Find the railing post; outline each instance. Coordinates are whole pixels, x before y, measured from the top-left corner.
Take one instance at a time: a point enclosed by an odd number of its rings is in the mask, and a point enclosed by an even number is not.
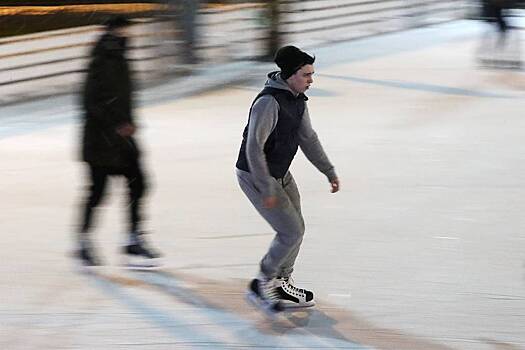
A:
[[[175,27],[182,33],[182,42],[180,46],[180,58],[184,64],[191,64],[199,62],[195,51],[196,43],[199,40],[196,25],[196,19],[200,4],[200,0],[166,0],[168,7],[168,15],[175,24]]]
[[[269,60],[273,59],[275,53],[281,45],[280,28],[281,13],[280,10],[280,0],[268,0],[269,26],[269,34],[267,43],[267,47],[264,59]]]

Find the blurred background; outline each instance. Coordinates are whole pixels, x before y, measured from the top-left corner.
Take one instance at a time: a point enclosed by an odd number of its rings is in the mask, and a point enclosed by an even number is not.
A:
[[[290,0],[50,1],[1,0],[0,5],[0,233],[0,350],[53,349],[249,349],[525,350],[525,190],[523,178],[525,171],[525,78],[521,61],[523,2],[502,0]],[[271,60],[277,46],[294,44],[316,55],[315,83],[307,95],[314,125],[343,182],[341,191],[332,197],[325,179],[300,154],[294,162],[294,175],[301,190],[308,231],[294,278],[307,288],[315,290],[319,305],[309,313],[293,314],[273,323],[244,303],[245,288],[274,234],[243,197],[235,180],[233,169],[251,101],[261,88],[268,71],[277,69]],[[139,88],[137,110],[153,185],[147,210],[154,243],[167,257],[167,267],[158,274],[129,272],[120,268],[118,251],[123,237],[123,186],[113,186],[95,236],[107,264],[98,275],[84,276],[74,272],[71,254],[79,201],[84,189],[84,165],[77,161],[81,115],[78,97],[91,49],[109,16],[119,13],[133,18],[130,56]]]
[[[275,0],[265,1],[219,0],[110,1],[68,0],[55,1],[35,0],[11,0],[2,2],[0,9],[0,84],[3,92],[0,97],[0,103],[10,103],[39,96],[69,92],[78,88],[91,46],[100,30],[100,24],[112,14],[124,14],[135,19],[131,55],[141,87],[179,78],[207,67],[227,64],[268,60],[280,44],[292,42],[307,49],[329,44],[465,18],[481,18],[481,2],[473,0],[452,0],[446,1],[424,0]]]

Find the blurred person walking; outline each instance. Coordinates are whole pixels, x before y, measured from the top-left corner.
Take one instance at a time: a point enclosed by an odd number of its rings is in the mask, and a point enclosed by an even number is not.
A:
[[[266,311],[276,312],[295,307],[307,307],[315,305],[313,292],[295,286],[291,277],[303,238],[305,227],[301,211],[300,194],[289,168],[299,147],[313,165],[327,177],[333,194],[339,190],[339,180],[312,126],[306,102],[308,98],[304,94],[313,82],[314,66],[315,58],[293,46],[286,46],[277,50],[274,60],[281,71],[269,73],[265,86],[252,103],[247,124],[245,128],[236,166],[236,173],[241,189],[258,212],[271,226],[276,233],[269,249],[260,262],[259,275],[250,282],[247,296],[252,303]]]
[[[516,42],[517,47],[512,47],[510,43],[510,31],[511,27],[508,22],[507,16],[507,12],[515,6],[515,0],[482,0],[481,4],[482,18],[490,24],[491,28],[483,34],[477,55],[481,64],[487,66],[493,66],[499,68],[518,68],[521,64],[520,57],[519,39]]]
[[[131,265],[146,266],[154,266],[159,255],[147,246],[141,228],[141,206],[146,187],[145,179],[140,159],[140,150],[134,137],[137,127],[134,121],[132,100],[133,86],[130,69],[126,56],[128,32],[130,21],[122,16],[116,16],[109,19],[105,25],[105,31],[98,40],[91,53],[91,58],[83,91],[82,100],[84,111],[82,149],[82,160],[87,163],[88,176],[90,181],[87,197],[82,205],[82,217],[78,240],[77,258],[86,266],[95,266],[101,264],[94,251],[90,235],[93,225],[94,210],[101,202],[105,193],[107,181],[111,175],[126,178],[129,193],[127,207],[129,214],[128,240],[123,249],[123,253],[128,257]]]

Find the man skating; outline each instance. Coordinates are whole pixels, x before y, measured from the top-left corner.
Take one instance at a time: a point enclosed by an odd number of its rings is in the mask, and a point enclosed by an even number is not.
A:
[[[259,213],[273,228],[276,234],[267,253],[260,262],[260,271],[257,277],[251,281],[248,292],[249,299],[257,305],[269,311],[281,311],[285,308],[314,306],[315,302],[311,291],[294,286],[291,277],[296,259],[300,249],[305,228],[301,211],[300,198],[298,190],[289,168],[299,147],[313,165],[327,177],[333,194],[339,190],[339,182],[333,166],[326,155],[312,126],[306,103],[308,99],[304,94],[313,82],[314,66],[315,58],[293,46],[285,46],[276,53],[275,62],[281,70],[269,74],[264,88],[255,99],[250,110],[248,123],[244,130],[243,137],[236,166],[237,177],[242,190]]]

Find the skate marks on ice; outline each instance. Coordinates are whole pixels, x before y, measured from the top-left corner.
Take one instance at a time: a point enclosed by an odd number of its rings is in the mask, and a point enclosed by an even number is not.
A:
[[[3,298],[6,294],[0,294],[0,350],[27,349],[58,349],[70,346],[69,340],[63,329],[73,324],[78,324],[78,320],[84,315],[84,311],[60,309],[57,305],[62,305],[72,296],[67,288],[63,288],[63,277],[51,273],[46,276],[46,281],[38,280],[37,284],[26,284],[27,289],[35,288],[29,295],[25,290],[17,288],[17,281],[8,273],[4,274],[6,283],[0,286],[0,292],[7,292],[7,300]],[[18,303],[10,301],[9,293],[26,296],[22,299],[27,303]],[[37,288],[43,284],[50,288]],[[26,279],[34,281],[31,276]]]
[[[478,340],[482,343],[483,343],[491,345],[494,350],[522,350],[525,348],[516,345],[488,339],[486,339],[482,338]]]
[[[398,89],[409,90],[439,94],[466,97],[491,98],[500,98],[511,99],[519,97],[511,94],[493,93],[493,92],[476,89],[460,88],[456,87],[439,85],[419,82],[413,82],[393,80],[381,80],[352,76],[348,76],[325,74],[319,74],[320,77],[349,81],[351,82],[378,86]]]
[[[136,274],[145,274],[146,272],[125,271],[129,274],[107,272],[101,269],[94,269],[85,274],[92,284],[108,296],[117,300],[138,317],[151,324],[154,328],[162,330],[169,338],[168,343],[165,339],[161,345],[154,339],[148,340],[147,344],[134,344],[147,346],[168,345],[177,348],[204,348],[223,349],[232,348],[230,345],[219,339],[211,332],[207,332],[203,323],[196,323],[186,317],[188,311],[168,305],[159,307],[144,297],[137,296],[133,289],[148,290],[156,290],[155,286],[148,283],[139,278],[132,277]],[[197,309],[198,302],[189,303],[192,312]],[[177,290],[177,282],[171,286],[172,291]],[[182,298],[181,302],[185,303],[186,298]],[[147,333],[142,334],[147,338]]]
[[[174,338],[173,344],[197,346],[204,345],[227,349],[239,347],[291,348],[362,349],[381,349],[390,350],[399,349],[452,350],[448,347],[437,343],[432,339],[405,334],[397,330],[380,328],[355,315],[351,311],[318,300],[317,307],[284,312],[274,319],[269,319],[249,305],[244,298],[248,280],[239,280],[217,281],[178,271],[165,269],[150,271],[123,271],[107,272],[103,270],[94,271],[87,275],[105,294],[116,299],[144,319]],[[161,307],[152,305],[147,298],[137,296],[137,290],[145,290],[165,295],[174,302]],[[201,321],[195,323],[195,317]]]

